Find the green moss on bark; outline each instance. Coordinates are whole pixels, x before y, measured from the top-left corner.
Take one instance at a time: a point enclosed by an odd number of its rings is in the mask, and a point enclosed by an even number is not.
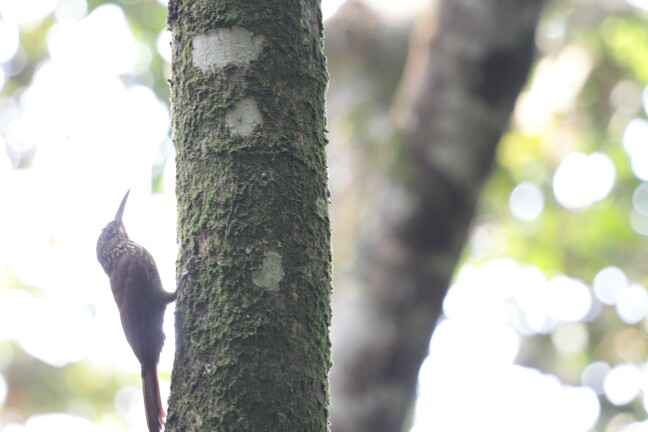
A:
[[[178,230],[183,262],[195,256],[187,284],[179,295],[176,315],[177,345],[167,431],[326,431],[328,427],[328,392],[330,303],[330,257],[327,179],[326,174],[324,96],[327,78],[321,47],[322,28],[318,1],[197,1],[181,0],[169,4],[174,53],[172,95],[174,138],[176,149],[178,209]],[[192,63],[192,38],[199,33],[237,25],[263,37],[261,55],[247,65],[231,65],[204,73]],[[256,101],[263,121],[247,136],[232,134],[225,121],[226,115],[245,97]],[[255,276],[264,270],[268,256],[281,256],[282,278],[275,277],[273,284],[255,283]]]

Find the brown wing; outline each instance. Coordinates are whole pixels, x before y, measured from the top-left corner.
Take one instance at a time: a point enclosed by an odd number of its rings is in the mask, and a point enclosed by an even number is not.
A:
[[[119,310],[123,329],[128,342],[142,365],[157,365],[164,340],[162,328],[165,306],[158,301],[157,290],[161,288],[160,278],[152,258],[145,250],[140,249],[129,253],[125,253],[120,257],[110,278],[111,287]]]

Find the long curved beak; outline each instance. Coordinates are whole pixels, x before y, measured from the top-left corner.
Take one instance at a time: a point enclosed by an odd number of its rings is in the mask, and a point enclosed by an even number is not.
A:
[[[130,191],[131,190],[128,190],[123,198],[116,214],[114,220],[121,222],[122,221],[122,217],[125,207]]]

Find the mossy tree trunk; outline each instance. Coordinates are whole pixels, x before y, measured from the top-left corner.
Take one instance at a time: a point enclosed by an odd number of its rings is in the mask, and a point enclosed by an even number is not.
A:
[[[328,394],[330,302],[330,257],[324,97],[327,81],[322,46],[322,26],[318,0],[176,0],[169,3],[169,23],[174,37],[171,92],[177,169],[178,229],[181,252],[179,267],[189,269],[186,282],[178,296],[176,318],[176,353],[166,431],[326,431],[328,427]]]

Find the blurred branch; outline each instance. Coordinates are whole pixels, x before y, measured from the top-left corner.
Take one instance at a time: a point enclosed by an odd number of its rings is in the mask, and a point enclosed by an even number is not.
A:
[[[339,293],[338,303],[343,307],[334,314],[334,365],[332,375],[333,432],[397,431],[402,429],[414,398],[419,368],[427,353],[432,330],[441,313],[441,303],[464,245],[482,185],[490,173],[497,144],[506,127],[517,96],[524,84],[535,53],[534,33],[544,3],[540,1],[494,0],[446,0],[439,3],[437,30],[428,43],[412,43],[396,115],[400,135],[398,152],[385,147],[375,150],[398,155],[390,162],[394,169],[389,178],[382,179],[384,186],[358,243],[355,268],[357,280],[352,289]]]

